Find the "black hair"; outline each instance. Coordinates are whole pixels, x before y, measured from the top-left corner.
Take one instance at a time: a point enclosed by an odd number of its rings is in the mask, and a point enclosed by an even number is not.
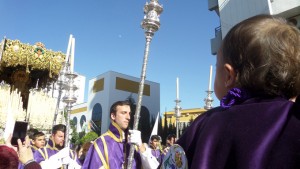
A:
[[[40,132],[36,129],[31,128],[31,130],[30,128],[27,132],[27,136],[28,134],[29,138],[33,140],[34,139],[33,135],[38,132]]]
[[[34,141],[37,137],[44,136],[46,135],[42,132],[37,132],[33,134],[33,139]]]
[[[176,135],[174,134],[170,134],[167,136],[167,140],[170,140],[172,138],[176,138]]]
[[[56,134],[58,130],[59,131],[60,131],[64,133],[66,132],[66,126],[62,124],[59,124],[55,125],[52,129],[52,134]]]
[[[159,135],[152,135],[150,139],[152,141],[155,139],[159,141],[160,140],[161,140]]]
[[[121,106],[126,105],[130,106],[130,102],[127,100],[123,101],[117,101],[114,103],[113,104],[110,109],[110,116],[112,114],[116,114],[117,108],[117,106]]]

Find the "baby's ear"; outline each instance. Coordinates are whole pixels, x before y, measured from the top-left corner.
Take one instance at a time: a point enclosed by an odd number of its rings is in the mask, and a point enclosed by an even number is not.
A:
[[[234,69],[230,64],[226,63],[225,65],[224,63],[225,77],[225,87],[230,89],[234,87],[235,87],[236,83],[236,73]]]

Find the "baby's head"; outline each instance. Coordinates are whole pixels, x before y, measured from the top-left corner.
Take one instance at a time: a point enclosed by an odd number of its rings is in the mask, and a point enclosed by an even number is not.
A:
[[[231,88],[236,87],[245,89],[254,95],[283,96],[290,98],[299,95],[300,91],[300,32],[295,26],[291,25],[284,19],[268,15],[258,15],[245,20],[234,26],[226,35],[217,56],[215,84],[215,92],[219,100],[223,98]]]

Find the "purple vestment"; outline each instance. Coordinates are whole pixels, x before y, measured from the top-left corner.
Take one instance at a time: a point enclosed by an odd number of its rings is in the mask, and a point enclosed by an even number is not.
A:
[[[130,144],[126,143],[124,137],[122,133],[123,132],[118,126],[116,123],[112,122],[109,127],[109,129],[106,133],[102,134],[99,138],[95,140],[94,144],[90,146],[89,150],[87,153],[82,169],[97,169],[103,166],[105,166],[105,162],[106,163],[110,169],[122,169],[122,166],[127,166],[126,162],[125,164],[125,159],[127,162],[127,158],[129,153],[130,148]],[[141,163],[139,154],[135,151],[134,156],[132,167],[134,169],[138,168],[137,169],[141,168]],[[100,156],[102,156],[104,161],[104,162],[102,161]],[[105,151],[105,148],[107,148],[107,151]],[[124,153],[126,153],[126,156],[124,156]]]
[[[60,151],[55,147],[55,144],[52,139],[49,139],[47,146],[43,148],[41,148],[35,151],[34,156],[34,158],[37,163],[41,163],[43,161],[47,159],[58,152]],[[75,158],[75,154],[71,149],[70,151],[70,155],[71,159],[74,159]]]
[[[164,153],[161,153],[160,149],[152,149],[151,147],[151,152],[154,157],[156,158],[160,165],[158,167],[159,169],[163,160],[164,155],[162,154]]]
[[[189,128],[187,128],[185,132],[177,142],[185,151],[188,161],[189,168],[194,169],[273,169],[291,169],[300,168],[300,104],[299,100],[295,103],[281,97],[273,98],[258,98],[252,97],[240,103],[226,107],[218,107],[208,111],[196,118]]]
[[[34,155],[35,151],[37,151],[38,149],[40,148],[38,148],[34,145],[32,145],[31,149]]]

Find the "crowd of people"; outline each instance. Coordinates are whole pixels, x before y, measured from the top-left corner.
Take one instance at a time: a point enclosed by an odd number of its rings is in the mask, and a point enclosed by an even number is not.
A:
[[[163,160],[169,147],[176,144],[182,147],[188,160],[188,168],[197,169],[216,169],[220,168],[237,169],[264,169],[268,168],[277,169],[292,169],[300,168],[300,98],[296,96],[300,95],[300,33],[299,29],[282,18],[269,15],[258,15],[249,18],[237,24],[228,32],[223,41],[217,56],[214,90],[220,102],[220,106],[212,109],[197,117],[191,125],[187,128],[182,136],[177,140],[174,134],[170,134],[167,138],[165,147],[161,144],[162,140],[159,135],[152,135],[148,144],[142,143],[140,130],[129,130],[130,114],[130,101],[117,101],[110,108],[110,118],[111,122],[107,131],[92,142],[86,143],[74,150],[64,146],[66,126],[59,124],[53,127],[50,139],[46,142],[44,133],[38,131],[30,132],[23,143],[18,139],[18,148],[11,145],[11,135],[5,144],[0,146],[0,168],[12,169],[19,168],[30,169],[59,168],[63,166],[74,169],[88,169],[101,168],[122,169],[127,167],[129,151],[132,144],[136,146],[132,163],[132,168],[155,169],[162,167]]]
[[[59,168],[65,165],[70,169],[89,168],[101,168],[103,165],[106,168],[126,168],[126,158],[129,152],[130,144],[135,144],[138,148],[134,155],[133,168],[155,168],[159,168],[163,157],[163,150],[161,144],[161,137],[155,134],[151,137],[149,145],[141,142],[141,132],[137,130],[128,130],[131,110],[130,109],[130,101],[116,101],[111,107],[110,113],[111,121],[110,127],[108,131],[92,142],[87,142],[73,150],[64,146],[64,142],[66,129],[66,125],[60,124],[53,126],[50,138],[46,142],[45,134],[42,132],[35,129],[29,129],[24,143],[23,144],[19,138],[18,143],[18,147],[11,146],[11,135],[7,140],[5,145],[0,146],[0,158],[9,160],[1,160],[0,164],[0,168],[15,169],[40,169],[38,168],[48,169]],[[174,143],[173,134],[167,137],[168,146]],[[3,153],[7,151],[8,153]]]

